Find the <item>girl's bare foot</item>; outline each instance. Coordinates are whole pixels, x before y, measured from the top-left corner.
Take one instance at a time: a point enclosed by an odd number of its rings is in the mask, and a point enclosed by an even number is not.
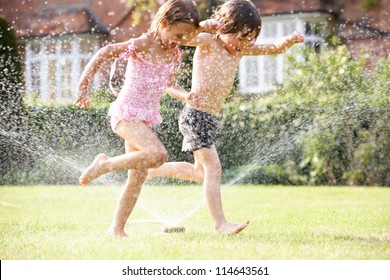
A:
[[[107,233],[107,236],[112,237],[118,237],[123,238],[127,237],[127,234],[122,230],[115,230],[114,228],[110,228]]]
[[[244,222],[239,224],[237,223],[227,223],[220,225],[222,226],[215,227],[215,232],[219,234],[230,235],[236,234],[240,232],[248,226],[249,222],[250,221],[246,221]]]
[[[104,173],[102,169],[103,165],[101,164],[105,161],[110,158],[107,155],[102,153],[102,154],[97,155],[93,162],[89,165],[87,169],[84,171],[79,179],[79,183],[83,186],[87,185],[89,183]]]

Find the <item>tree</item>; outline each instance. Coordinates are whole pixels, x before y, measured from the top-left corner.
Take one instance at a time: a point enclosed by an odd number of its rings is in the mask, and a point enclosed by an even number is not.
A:
[[[23,105],[22,99],[23,81],[22,66],[17,46],[17,41],[15,33],[9,24],[4,18],[0,18],[0,109],[0,177],[4,179],[4,175],[8,174],[17,167],[27,162],[29,157],[26,147],[28,141],[27,120]]]

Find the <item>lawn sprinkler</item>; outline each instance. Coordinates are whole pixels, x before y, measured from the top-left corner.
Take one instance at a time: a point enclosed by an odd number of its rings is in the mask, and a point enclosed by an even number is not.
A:
[[[185,227],[183,226],[164,226],[161,231],[163,233],[184,233],[185,231]]]

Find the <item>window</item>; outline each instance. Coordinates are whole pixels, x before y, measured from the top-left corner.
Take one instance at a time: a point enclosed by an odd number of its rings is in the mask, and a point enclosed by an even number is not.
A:
[[[297,30],[305,35],[305,44],[318,52],[324,48],[324,37],[328,29],[328,19],[329,15],[323,14],[299,14],[301,15],[277,16],[263,17],[263,24],[261,33],[257,41],[265,44],[269,43],[273,43]],[[239,72],[239,77],[240,91],[243,93],[259,93],[274,90],[276,85],[283,82],[284,54],[272,56],[246,56],[240,61]],[[297,58],[299,58],[299,52],[297,52]],[[294,48],[288,51],[289,52],[293,51]]]
[[[40,100],[59,102],[73,102],[75,98],[75,90],[82,71],[89,60],[92,56],[99,48],[99,40],[95,37],[84,36],[84,37],[64,36],[62,37],[49,37],[28,41],[25,48],[26,90],[28,96],[36,98]],[[96,76],[92,86],[98,86],[99,82],[99,76]]]

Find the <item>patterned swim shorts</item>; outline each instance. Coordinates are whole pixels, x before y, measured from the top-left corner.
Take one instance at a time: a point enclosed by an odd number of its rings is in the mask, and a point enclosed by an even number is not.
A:
[[[179,125],[180,131],[184,137],[182,147],[182,151],[188,152],[192,152],[197,150],[203,147],[210,147],[215,144],[216,135],[216,131],[219,126],[219,121],[217,117],[209,114],[205,112],[185,107],[181,113],[179,119]]]

